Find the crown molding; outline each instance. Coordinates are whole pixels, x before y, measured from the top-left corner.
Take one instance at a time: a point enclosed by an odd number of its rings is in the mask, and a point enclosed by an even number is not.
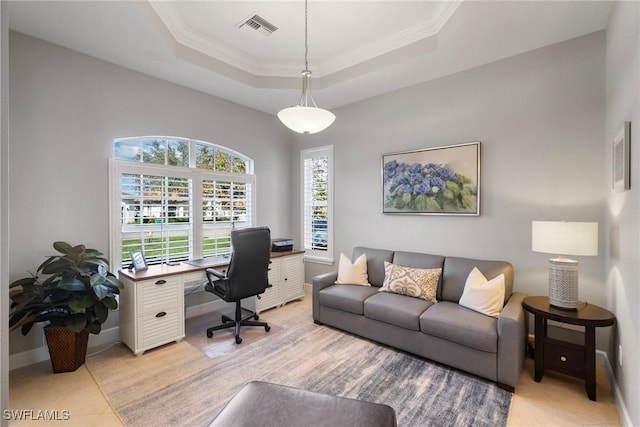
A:
[[[231,66],[256,76],[275,77],[298,77],[302,68],[302,63],[260,61],[236,49],[232,49],[215,40],[203,36],[188,28],[172,7],[171,2],[148,0],[148,2],[177,43],[223,62]],[[374,58],[402,48],[413,43],[438,34],[464,0],[440,1],[428,20],[357,48],[349,50],[329,60],[317,62],[312,70],[315,77],[323,77],[354,66]]]

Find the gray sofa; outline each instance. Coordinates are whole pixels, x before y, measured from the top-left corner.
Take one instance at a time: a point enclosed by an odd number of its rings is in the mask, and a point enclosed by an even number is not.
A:
[[[501,387],[510,391],[514,391],[524,362],[527,333],[527,318],[521,304],[526,294],[513,291],[514,274],[512,266],[509,262],[480,260],[359,247],[353,249],[352,260],[356,259],[365,252],[367,257],[367,271],[371,287],[355,285],[335,285],[337,271],[317,276],[313,279],[313,316],[315,323],[328,325],[462,370],[496,382]],[[377,291],[384,281],[384,260],[399,265],[417,268],[443,268],[438,287],[436,305],[423,299]],[[505,304],[498,318],[490,317],[458,305],[468,275],[475,266],[490,280],[501,273],[505,275]]]

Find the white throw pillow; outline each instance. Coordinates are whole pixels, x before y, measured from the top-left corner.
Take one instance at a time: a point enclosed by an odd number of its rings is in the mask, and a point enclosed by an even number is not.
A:
[[[505,278],[503,273],[491,280],[487,280],[485,276],[475,267],[470,273],[466,281],[464,290],[459,302],[460,305],[470,309],[492,317],[498,317],[504,305],[505,289]]]
[[[366,254],[363,254],[352,263],[350,258],[341,253],[339,262],[338,275],[337,279],[334,283],[339,284],[346,284],[367,286],[371,286],[368,280]]]

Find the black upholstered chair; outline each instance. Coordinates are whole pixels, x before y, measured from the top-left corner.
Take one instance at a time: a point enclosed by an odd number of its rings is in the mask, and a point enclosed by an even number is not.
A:
[[[206,270],[209,283],[205,285],[205,290],[214,294],[228,302],[235,302],[235,318],[231,320],[228,316],[222,315],[222,324],[208,328],[205,332],[210,339],[213,335],[213,331],[227,328],[235,327],[235,340],[237,344],[241,344],[240,326],[263,326],[268,333],[270,326],[265,322],[258,322],[258,316],[255,312],[241,308],[241,300],[254,296],[258,297],[270,286],[268,282],[268,274],[271,251],[270,229],[266,227],[256,227],[247,229],[235,230],[231,232],[231,243],[233,250],[229,266],[226,274],[211,268]],[[243,310],[250,313],[243,316]]]

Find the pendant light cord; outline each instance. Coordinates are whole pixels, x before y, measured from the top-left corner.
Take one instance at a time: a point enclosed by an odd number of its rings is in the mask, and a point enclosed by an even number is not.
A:
[[[308,18],[308,0],[305,0],[305,69],[309,70],[308,69]]]

